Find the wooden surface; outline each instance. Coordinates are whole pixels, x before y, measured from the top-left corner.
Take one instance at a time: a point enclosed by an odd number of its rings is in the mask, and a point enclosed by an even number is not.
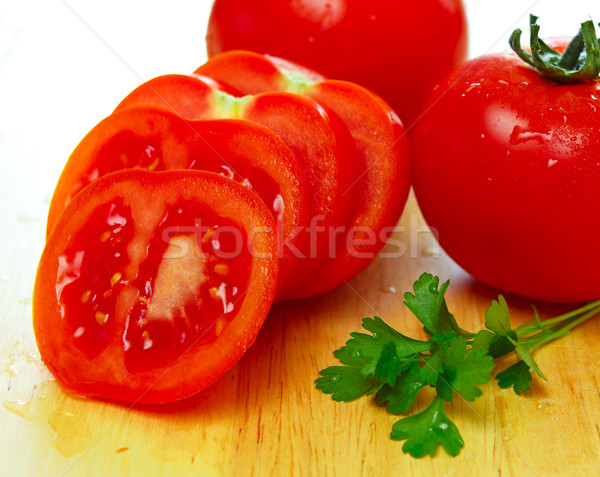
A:
[[[534,381],[531,392],[519,397],[490,383],[484,386],[484,395],[473,403],[455,400],[448,413],[460,429],[466,444],[460,455],[454,459],[439,451],[435,458],[416,460],[402,454],[401,444],[388,438],[394,418],[367,398],[340,405],[313,388],[319,369],[335,363],[331,352],[344,343],[349,332],[359,329],[361,317],[377,314],[407,334],[420,335],[420,327],[402,304],[402,293],[422,271],[434,272],[452,281],[447,301],[462,325],[470,329],[481,327],[484,309],[497,292],[474,281],[436,249],[412,199],[395,236],[407,247],[400,259],[378,259],[366,272],[334,292],[308,300],[281,304],[273,309],[255,344],[235,367],[210,388],[185,401],[167,406],[134,408],[72,397],[63,392],[40,362],[31,331],[31,288],[37,256],[43,237],[43,217],[17,220],[9,231],[5,224],[1,234],[16,233],[22,240],[10,241],[11,249],[4,248],[0,301],[1,344],[0,381],[0,457],[5,475],[162,475],[166,471],[220,476],[273,475],[383,475],[401,470],[406,475],[500,475],[557,475],[558,471],[597,474],[600,470],[600,345],[600,319],[589,323],[535,355],[549,382]],[[527,320],[531,312],[526,301],[508,296],[516,323]],[[541,314],[550,317],[565,308],[538,303]],[[421,409],[425,401],[417,400],[416,409]]]
[[[484,386],[484,395],[472,404],[455,399],[448,412],[465,439],[465,447],[456,459],[440,451],[435,458],[413,459],[402,454],[401,444],[387,437],[396,418],[366,399],[340,405],[313,388],[319,370],[335,363],[332,352],[359,328],[361,317],[377,314],[406,334],[420,336],[420,327],[402,304],[402,295],[423,270],[452,279],[448,302],[463,327],[478,329],[483,321],[483,312],[497,292],[474,281],[436,249],[412,200],[395,236],[406,246],[402,258],[377,260],[365,273],[331,293],[305,301],[282,304],[273,309],[255,344],[231,371],[207,390],[183,402],[167,406],[134,408],[71,397],[62,391],[39,360],[31,328],[31,295],[37,262],[43,248],[45,216],[54,184],[70,151],[84,134],[142,80],[161,74],[192,72],[203,60],[203,34],[210,1],[170,1],[168,9],[149,2],[28,1],[6,3],[0,25],[0,403],[0,476],[158,475],[253,476],[348,476],[409,475],[422,476],[555,475],[600,474],[600,319],[592,320],[565,338],[548,346],[535,355],[549,382],[534,380],[532,391],[521,397],[490,384]],[[488,51],[497,41],[498,49],[505,49],[507,34],[515,25],[526,26],[522,2],[511,0],[498,5],[466,0],[471,22],[471,56]],[[555,28],[544,28],[548,34],[567,34],[587,12],[574,0],[567,12],[548,3],[536,5],[536,12],[545,19],[554,14]],[[515,323],[531,318],[529,302],[508,295]],[[537,303],[541,315],[549,317],[564,311],[565,307]],[[566,13],[569,17],[569,30],[557,28]],[[495,18],[495,23],[476,22],[483,14]]]

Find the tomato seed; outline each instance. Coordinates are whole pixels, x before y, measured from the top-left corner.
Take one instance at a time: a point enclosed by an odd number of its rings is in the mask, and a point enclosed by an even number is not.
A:
[[[201,242],[205,244],[209,242],[211,239],[215,231],[216,227],[214,226],[213,226],[206,232],[201,241]]]
[[[211,297],[212,298],[216,300],[221,300],[221,297],[219,293],[219,288],[217,287],[212,287],[208,290]]]
[[[95,318],[97,323],[100,325],[101,325],[105,324],[108,319],[107,316],[108,315],[102,312],[98,311],[95,314]]]
[[[229,266],[225,264],[216,264],[214,267],[215,274],[216,273],[220,275],[227,275],[229,271]]]
[[[106,231],[101,235],[100,240],[100,241],[104,243],[105,242],[109,239],[112,234],[112,232],[110,231]]]
[[[112,277],[110,281],[112,287],[113,287],[121,280],[122,276],[122,274],[118,272],[112,276]]]
[[[81,299],[80,298],[81,303],[87,303],[91,295],[91,290],[88,290],[82,294]]]
[[[215,324],[214,329],[215,335],[218,336],[221,334],[224,328],[225,324],[223,319],[218,319]]]

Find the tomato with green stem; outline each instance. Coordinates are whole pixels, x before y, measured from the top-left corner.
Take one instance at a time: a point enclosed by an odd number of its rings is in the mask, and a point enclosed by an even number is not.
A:
[[[276,226],[269,210],[259,197],[245,187],[215,173],[196,171],[153,172],[134,170],[108,174],[87,186],[69,202],[48,239],[37,271],[33,302],[33,326],[42,359],[64,388],[78,395],[129,402],[162,403],[185,398],[203,389],[231,368],[253,342],[268,312],[275,294],[278,267]]]
[[[537,18],[531,17],[531,52],[524,51],[520,44],[520,29],[513,34],[510,43],[518,54],[494,54],[475,59],[456,69],[429,97],[427,112],[416,127],[412,146],[413,182],[417,199],[426,220],[436,231],[441,245],[457,263],[476,278],[490,285],[532,298],[560,302],[579,302],[600,297],[600,279],[596,271],[600,266],[600,248],[597,243],[600,232],[600,119],[598,113],[600,54],[593,22],[584,22],[580,32],[569,45],[565,40],[552,41],[549,45],[540,40]]]

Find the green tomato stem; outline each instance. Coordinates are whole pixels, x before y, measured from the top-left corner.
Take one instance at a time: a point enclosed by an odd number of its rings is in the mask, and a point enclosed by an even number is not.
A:
[[[539,38],[540,26],[537,22],[538,17],[530,15],[530,45],[531,53],[523,49],[521,45],[521,29],[516,29],[512,34],[509,41],[510,46],[521,59],[534,68],[543,76],[559,83],[566,84],[578,83],[596,79],[600,74],[600,47],[593,22],[589,20],[581,24],[581,28],[562,54],[551,48]]]

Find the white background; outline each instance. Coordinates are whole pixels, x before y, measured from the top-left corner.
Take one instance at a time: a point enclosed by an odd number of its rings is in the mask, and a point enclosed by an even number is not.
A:
[[[191,72],[206,59],[204,37],[212,0],[102,0],[0,0],[0,199],[1,221],[7,223],[13,218],[44,215],[56,180],[70,152],[87,131],[110,112],[127,93],[142,82],[160,74]],[[529,11],[541,16],[542,36],[575,35],[580,22],[591,17],[600,22],[600,7],[597,1],[572,0],[568,2],[551,0],[465,0],[465,4],[470,27],[470,57],[507,49],[508,34],[518,25],[527,32]]]

